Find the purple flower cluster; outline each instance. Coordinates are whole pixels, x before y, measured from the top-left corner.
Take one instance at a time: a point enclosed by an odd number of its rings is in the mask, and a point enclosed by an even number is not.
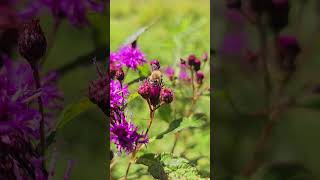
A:
[[[121,48],[120,48],[118,52],[111,52],[110,55],[110,61],[111,65],[116,66],[114,67],[120,68],[124,66],[133,70],[136,70],[138,66],[140,66],[146,63],[147,62],[145,54],[139,49],[140,48],[131,44],[130,45],[126,45]]]
[[[40,114],[35,106],[37,97],[42,96],[44,107],[51,110],[45,113],[46,117],[47,128],[54,124],[51,120],[55,113],[52,109],[58,109],[62,108],[61,103],[63,96],[56,86],[57,76],[55,72],[52,72],[48,74],[41,79],[42,89],[35,89],[34,84],[33,74],[29,64],[20,62],[21,63],[14,62],[8,58],[3,58],[3,65],[0,71],[0,110],[1,114],[0,127],[0,135],[8,134],[17,131],[19,131],[26,135],[34,137],[39,137],[39,126]]]
[[[141,143],[148,143],[148,139],[147,136],[138,133],[138,128],[132,123],[127,121],[126,117],[122,111],[118,111],[116,113],[115,110],[112,114],[110,126],[110,140],[115,144],[117,148],[120,153],[125,152],[128,154],[132,152],[136,149],[137,145]]]
[[[0,10],[3,7],[8,10],[6,14],[15,17],[17,21],[27,21],[36,16],[39,16],[45,10],[49,10],[54,18],[58,21],[63,19],[67,19],[73,25],[78,27],[89,24],[86,15],[89,11],[92,11],[101,13],[105,10],[107,3],[103,1],[99,2],[92,0],[33,0],[35,1],[27,0],[23,0],[19,1],[0,1]],[[13,13],[15,9],[19,13]]]
[[[131,69],[136,70],[139,65],[143,65],[146,61],[145,55],[137,47],[132,45],[122,47],[118,52],[111,52],[109,57],[110,61],[110,94],[109,92],[110,98],[110,141],[114,143],[117,148],[119,153],[126,152],[127,154],[131,153],[136,150],[138,145],[148,143],[148,136],[138,133],[138,128],[131,122],[133,121],[128,121],[126,116],[124,113],[128,96],[129,96],[128,85],[122,84],[125,77],[125,74],[122,69],[124,65],[125,66]]]
[[[123,86],[122,83],[116,80],[111,80],[110,83],[110,106],[111,108],[115,108],[123,106],[126,102],[126,98],[127,98],[129,94],[128,87],[127,85]]]

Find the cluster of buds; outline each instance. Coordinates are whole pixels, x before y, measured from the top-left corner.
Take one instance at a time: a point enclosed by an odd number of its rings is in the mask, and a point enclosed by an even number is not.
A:
[[[200,59],[198,58],[193,54],[189,55],[187,61],[188,59],[188,67],[191,71],[193,76],[193,72],[195,72],[196,83],[200,85],[203,83],[204,75],[202,71],[200,71],[201,67],[202,61],[205,62],[208,60],[208,56],[207,53],[204,53]],[[184,60],[181,60],[181,65],[185,65],[186,64]]]
[[[145,99],[146,99],[150,106],[153,110],[162,105],[163,104],[168,104],[172,102],[174,97],[174,95],[171,89],[164,86],[162,82],[162,74],[160,70],[160,65],[159,61],[153,59],[150,63],[152,71],[151,75],[140,85],[138,89],[138,93]]]

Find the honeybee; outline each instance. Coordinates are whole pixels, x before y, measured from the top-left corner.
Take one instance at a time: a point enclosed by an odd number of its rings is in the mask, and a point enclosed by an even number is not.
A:
[[[161,71],[157,70],[156,70],[152,71],[152,72],[148,79],[151,84],[155,84],[162,85],[162,75]]]

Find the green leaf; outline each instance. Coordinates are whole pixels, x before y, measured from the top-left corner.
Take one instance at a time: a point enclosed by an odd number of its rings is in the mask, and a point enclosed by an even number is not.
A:
[[[161,133],[157,136],[155,138],[151,138],[150,141],[152,141],[155,139],[162,139],[164,135],[172,134],[185,129],[190,128],[197,128],[202,126],[205,122],[202,118],[203,118],[202,116],[194,115],[194,116],[186,118],[181,118],[173,120],[169,125],[169,127],[165,131]]]
[[[146,166],[148,166],[148,171],[155,179],[166,180],[171,179],[192,180],[196,179],[198,180],[202,179],[198,171],[188,160],[181,157],[177,157],[170,153],[164,152],[165,153],[158,154],[148,153],[141,156],[137,159],[136,163],[138,164],[142,164]]]
[[[83,98],[85,99],[82,99],[78,102],[77,103],[73,103],[67,106],[60,115],[59,118],[57,125],[57,129],[61,128],[66,124],[77,117],[78,116],[82,113],[89,110],[90,109],[95,106],[88,98]]]

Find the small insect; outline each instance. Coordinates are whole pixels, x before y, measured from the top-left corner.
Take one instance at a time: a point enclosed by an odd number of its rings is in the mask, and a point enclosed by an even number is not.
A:
[[[156,70],[152,71],[152,72],[148,79],[151,84],[155,84],[162,85],[162,75],[161,71],[157,70]]]

